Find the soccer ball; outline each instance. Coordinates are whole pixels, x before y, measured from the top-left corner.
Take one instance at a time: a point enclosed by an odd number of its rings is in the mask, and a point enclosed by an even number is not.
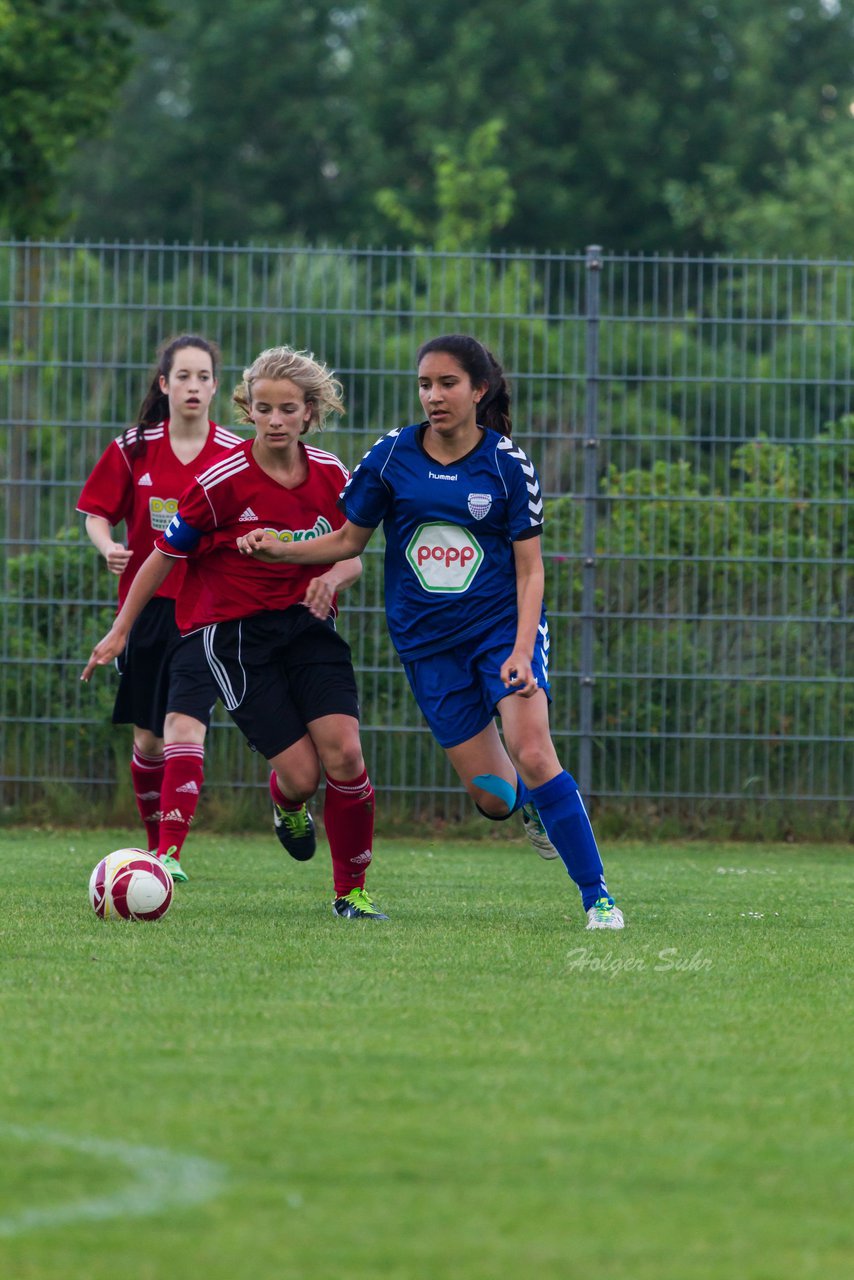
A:
[[[140,849],[125,848],[113,852],[104,857],[93,870],[89,882],[89,899],[95,913],[101,918],[119,917],[130,920],[156,920],[164,916],[171,904],[174,886],[170,873],[155,857]]]

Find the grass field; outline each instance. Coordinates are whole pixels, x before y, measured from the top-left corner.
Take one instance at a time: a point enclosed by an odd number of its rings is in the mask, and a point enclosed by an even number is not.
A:
[[[127,832],[4,831],[0,927],[0,1277],[9,1280],[360,1280],[492,1280],[525,1276],[614,1280],[848,1280],[854,1271],[851,1093],[854,860],[850,847],[616,844],[605,853],[610,884],[628,917],[625,933],[587,933],[578,899],[558,864],[545,864],[524,844],[451,843],[441,839],[379,842],[370,888],[393,919],[386,924],[336,921],[329,913],[326,849],[307,865],[291,864],[272,838],[194,836],[185,859],[190,876],[165,920],[153,925],[97,921],[85,895],[89,872],[101,854],[127,842]]]

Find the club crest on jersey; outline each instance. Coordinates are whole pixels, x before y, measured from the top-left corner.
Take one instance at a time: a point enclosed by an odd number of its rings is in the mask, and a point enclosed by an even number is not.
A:
[[[463,593],[470,587],[484,559],[484,552],[471,532],[459,526],[433,522],[420,525],[413,535],[406,549],[406,558],[424,590],[433,593]]]
[[[467,501],[468,509],[473,518],[481,520],[486,516],[491,508],[492,502],[492,495],[488,494],[469,493]]]

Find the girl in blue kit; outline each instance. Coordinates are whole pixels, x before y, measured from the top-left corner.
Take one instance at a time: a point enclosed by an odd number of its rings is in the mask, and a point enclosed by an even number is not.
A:
[[[455,334],[428,340],[418,351],[419,395],[427,420],[389,432],[371,448],[354,471],[339,500],[347,521],[333,533],[304,542],[281,542],[259,528],[237,540],[242,553],[271,561],[327,563],[360,555],[380,523],[385,532],[385,604],[389,631],[420,709],[476,806],[489,818],[502,821],[519,809],[530,840],[544,858],[560,857],[580,891],[589,929],[622,929],[624,918],[607,890],[597,844],[577,785],[558,760],[549,729],[548,627],[543,599],[544,573],[540,541],[543,525],[543,501],[534,465],[510,437],[509,392],[502,369],[488,350],[472,336]],[[506,750],[497,729],[496,717],[500,717]]]

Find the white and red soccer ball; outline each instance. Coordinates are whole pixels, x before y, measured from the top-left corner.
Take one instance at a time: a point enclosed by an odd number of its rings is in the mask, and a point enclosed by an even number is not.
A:
[[[174,886],[171,874],[156,858],[145,851],[133,848],[125,848],[113,852],[101,859],[92,872],[89,883],[89,898],[95,914],[104,919],[117,917],[128,920],[158,920],[167,912],[172,901]]]

